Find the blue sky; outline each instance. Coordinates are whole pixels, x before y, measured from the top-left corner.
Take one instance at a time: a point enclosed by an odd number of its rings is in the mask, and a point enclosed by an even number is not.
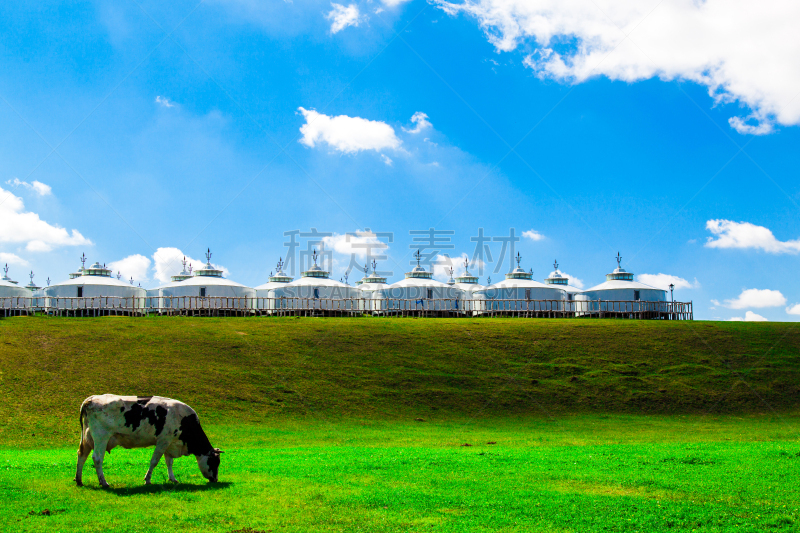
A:
[[[414,229],[453,231],[449,243],[426,250],[433,258],[474,256],[474,236],[508,237],[513,227],[524,267],[543,280],[555,261],[585,289],[603,281],[619,250],[625,267],[647,283],[677,282],[676,299],[694,301],[696,318],[800,320],[798,267],[800,203],[799,96],[797,7],[768,2],[759,8],[676,1],[652,2],[562,3],[483,0],[453,4],[407,0],[349,2],[214,0],[168,3],[133,0],[121,2],[44,2],[36,5],[5,3],[0,6],[0,201],[0,262],[8,262],[12,279],[60,282],[79,266],[81,252],[152,288],[181,268],[174,258],[184,254],[198,262],[208,247],[233,280],[252,286],[264,283],[279,257],[287,254],[285,231],[323,232],[337,280],[352,262],[365,263],[364,245],[391,238],[380,268],[397,281],[410,266]],[[472,267],[497,282],[508,269],[509,257],[498,267],[502,241],[488,242],[493,262]]]

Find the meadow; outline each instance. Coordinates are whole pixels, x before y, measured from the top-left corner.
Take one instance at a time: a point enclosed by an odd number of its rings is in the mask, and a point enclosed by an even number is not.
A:
[[[0,527],[7,531],[234,532],[277,531],[797,531],[800,527],[800,408],[800,330],[793,324],[536,320],[236,319],[54,319],[39,317],[0,320]],[[160,464],[149,487],[142,483],[151,450],[115,450],[106,456],[105,472],[113,489],[101,491],[89,462],[83,476],[87,487],[76,488],[72,481],[79,429],[77,410],[85,396],[107,392],[177,397],[195,407],[213,444],[225,450],[218,484],[206,484],[192,457],[175,460],[179,486],[166,483],[166,468]]]

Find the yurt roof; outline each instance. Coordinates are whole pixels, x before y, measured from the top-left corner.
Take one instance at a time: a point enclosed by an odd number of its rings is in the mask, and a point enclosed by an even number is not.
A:
[[[625,270],[621,266],[622,256],[618,253],[615,259],[617,260],[618,266],[613,272],[606,275],[606,281],[596,286],[591,288],[586,291],[595,291],[621,289],[635,289],[656,290],[666,292],[662,289],[650,286],[633,280],[634,274]]]
[[[584,290],[584,292],[603,290],[624,289],[641,289],[658,290],[663,291],[663,289],[656,288],[637,281],[615,280],[608,280],[592,288]]]
[[[168,288],[195,286],[219,286],[242,287],[247,288],[246,286],[226,278],[211,276],[194,276],[190,278],[182,281],[175,282],[171,282],[160,287],[161,289]]]
[[[389,286],[385,283],[366,283],[366,282],[355,288],[361,291],[374,291],[383,289]]]

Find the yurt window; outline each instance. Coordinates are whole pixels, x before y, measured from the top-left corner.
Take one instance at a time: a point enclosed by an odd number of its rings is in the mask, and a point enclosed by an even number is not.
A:
[[[77,297],[79,298],[83,297],[83,287],[79,287],[81,286],[77,287]]]
[[[428,299],[432,299],[433,297],[433,290],[430,288],[428,288],[427,291],[427,297]]]
[[[206,287],[201,287],[200,290],[200,297],[206,297]]]
[[[314,288],[314,298],[317,299],[319,298],[319,290],[318,288]]]
[[[636,290],[634,292],[634,300],[638,301],[640,298],[640,291]]]

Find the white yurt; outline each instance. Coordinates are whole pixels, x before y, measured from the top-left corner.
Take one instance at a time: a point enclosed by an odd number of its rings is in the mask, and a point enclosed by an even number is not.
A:
[[[555,286],[566,293],[566,298],[569,302],[575,300],[575,296],[583,292],[582,290],[569,284],[569,278],[561,274],[558,269],[558,263],[556,259],[554,262],[554,271],[550,273],[549,277],[545,279],[545,284]]]
[[[58,284],[51,285],[41,290],[45,310],[49,313],[53,313],[80,316],[90,316],[120,314],[137,314],[146,312],[146,290],[140,287],[133,286],[133,279],[128,283],[112,277],[111,270],[97,262],[88,268],[82,266],[80,275]],[[82,255],[82,263],[86,260]]]
[[[365,265],[365,276],[360,280],[356,282],[356,288],[359,292],[359,296],[361,299],[359,303],[359,309],[366,311],[374,311],[373,300],[373,294],[388,287],[387,282],[387,278],[380,276],[377,272],[377,262],[373,259],[372,266],[372,273],[368,274],[368,265]]]
[[[505,275],[505,279],[484,289],[473,292],[476,303],[476,311],[481,312],[516,313],[520,312],[546,315],[552,312],[559,312],[563,310],[563,301],[567,299],[566,292],[557,286],[545,284],[532,279],[533,275],[532,271],[527,272],[520,267],[521,257],[518,252],[516,259],[518,264],[517,268]]]
[[[17,282],[11,279],[8,275],[9,268],[7,264],[3,268],[4,275],[0,282],[0,316],[14,316],[23,314],[27,314],[31,306],[31,291],[24,287],[20,287]]]
[[[580,312],[588,314],[592,314],[601,312],[612,314],[618,313],[625,314],[644,311],[649,312],[659,312],[659,305],[640,304],[636,302],[667,302],[666,291],[635,281],[633,273],[621,268],[621,257],[618,253],[616,258],[619,266],[611,273],[607,274],[605,282],[589,289],[576,296],[576,301],[583,301],[591,303],[581,305]]]
[[[373,293],[372,298],[372,305],[375,312],[384,313],[403,313],[407,311],[415,312],[420,311],[439,313],[449,313],[457,309],[460,292],[454,286],[446,284],[432,278],[432,273],[427,271],[420,265],[421,255],[419,249],[414,255],[417,261],[417,266],[405,274],[405,278]]]
[[[223,271],[214,267],[210,262],[212,254],[208,248],[206,254],[207,263],[201,268],[194,270],[193,274],[185,270],[170,279],[174,280],[156,289],[156,293],[151,292],[152,311],[160,313],[199,314],[235,314],[248,313],[252,310],[256,294],[256,290],[223,277]]]
[[[302,272],[300,278],[275,289],[269,290],[269,297],[275,299],[276,309],[282,312],[293,313],[301,313],[311,312],[315,314],[326,314],[353,313],[358,311],[359,290],[339,281],[334,280],[329,277],[330,273],[317,264],[318,255],[314,249],[312,256],[314,263],[308,271]]]
[[[465,258],[464,265],[464,272],[453,280],[452,287],[460,292],[460,298],[463,303],[459,305],[459,308],[468,313],[475,310],[475,292],[486,288],[487,287],[478,283],[478,277],[471,274],[468,269],[469,265],[469,261]],[[451,270],[451,280],[452,278],[452,268]]]
[[[275,299],[269,295],[271,290],[281,288],[293,281],[293,277],[287,274],[283,271],[284,263],[281,256],[278,261],[275,275],[271,271],[267,283],[255,287],[257,299],[255,309],[271,312],[276,309]]]

